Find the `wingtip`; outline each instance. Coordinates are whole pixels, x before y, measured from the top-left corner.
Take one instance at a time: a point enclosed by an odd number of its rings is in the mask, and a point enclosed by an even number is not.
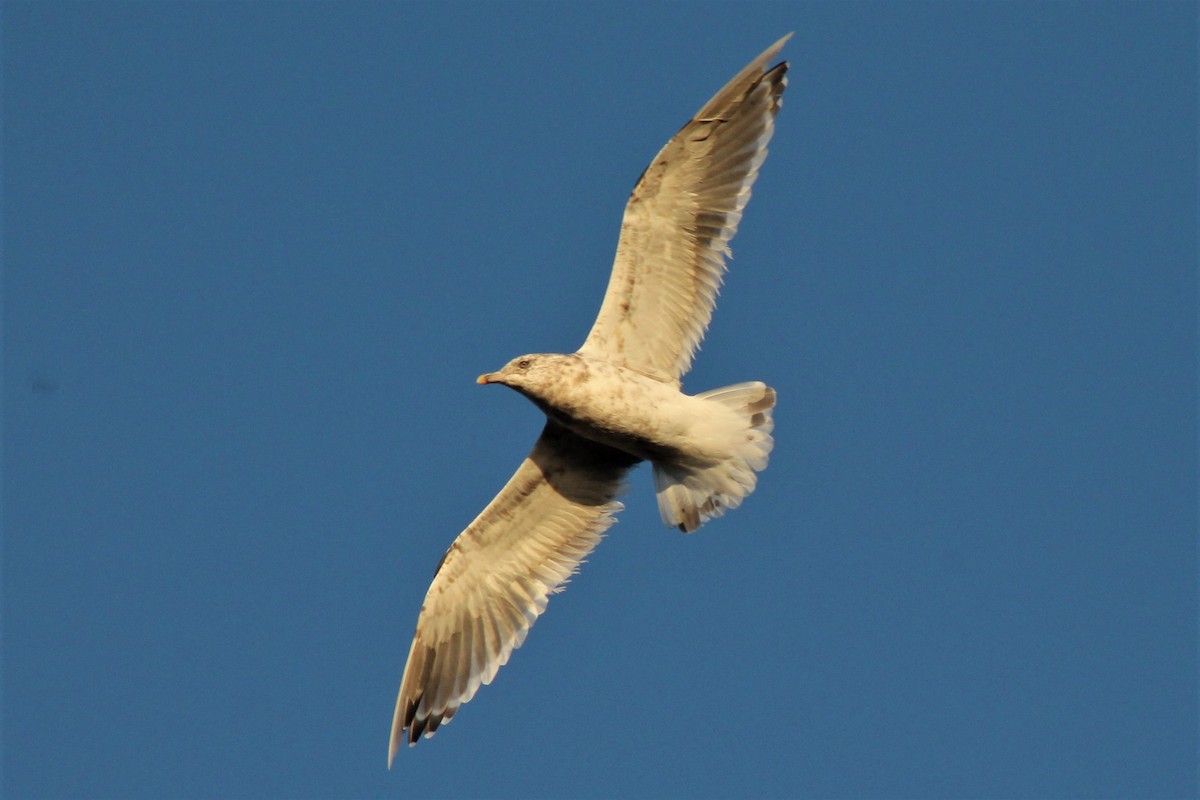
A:
[[[391,770],[395,759],[404,742],[406,731],[393,729],[389,742],[388,763],[388,770]]]
[[[764,51],[760,57],[760,60],[765,61],[772,59],[778,54],[790,39],[794,36],[794,32],[789,32],[782,37]]]
[[[389,771],[391,770],[396,756],[404,742],[405,736],[403,730],[397,735],[394,734],[390,742],[387,765]],[[408,743],[410,747],[415,746],[415,741]]]
[[[403,696],[402,692],[398,698],[395,710],[389,739],[388,762],[388,768],[390,772],[395,758],[405,738],[406,732],[403,725],[403,711],[404,707]],[[410,660],[412,658],[410,650]]]

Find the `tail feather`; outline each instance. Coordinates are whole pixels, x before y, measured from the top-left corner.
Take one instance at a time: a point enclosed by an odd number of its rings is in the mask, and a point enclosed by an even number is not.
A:
[[[773,441],[771,434],[774,426],[772,413],[776,400],[776,392],[761,382],[747,382],[724,387],[695,396],[724,406],[723,418],[727,420],[733,414],[727,453],[718,458],[698,463],[686,462],[654,462],[654,478],[660,512],[665,524],[689,533],[695,531],[708,520],[720,516],[728,509],[736,508],[756,487],[757,472],[766,468]]]

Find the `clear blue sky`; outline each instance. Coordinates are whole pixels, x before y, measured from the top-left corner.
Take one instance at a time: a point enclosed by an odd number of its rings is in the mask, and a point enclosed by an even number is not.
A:
[[[3,8],[3,785],[5,797],[218,798],[516,797],[1171,798],[1197,793],[1197,548],[1196,5],[1192,3],[530,4],[6,2]],[[521,352],[575,350],[589,328],[607,279],[624,200],[649,158],[712,93],[765,46],[792,30],[790,87],[708,339],[684,387],[692,392],[755,378],[778,388],[777,447],[758,490],[739,510],[688,537],[660,525],[646,468],[634,473],[622,520],[497,678],[439,734],[384,767],[393,703],[422,597],[442,551],[510,476],[541,427],[540,413],[515,393],[473,381]]]

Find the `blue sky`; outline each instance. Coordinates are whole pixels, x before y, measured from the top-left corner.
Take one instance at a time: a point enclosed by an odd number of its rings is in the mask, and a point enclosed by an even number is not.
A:
[[[773,4],[7,3],[3,6],[3,774],[5,797],[759,797],[1169,798],[1197,793],[1197,580],[1196,5],[1191,3],[777,3]],[[541,416],[524,398],[473,379],[523,352],[575,350],[589,328],[607,279],[624,200],[649,158],[714,91],[763,48],[790,30],[791,83],[709,335],[686,390],[761,378],[778,389],[776,450],[755,494],[738,510],[689,537],[660,525],[646,468],[635,472],[622,519],[500,675],[436,737],[384,764],[393,703],[422,597],[442,551],[510,476],[540,430]]]

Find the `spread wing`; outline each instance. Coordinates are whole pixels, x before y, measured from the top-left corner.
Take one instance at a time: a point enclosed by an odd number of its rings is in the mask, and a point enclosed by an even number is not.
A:
[[[768,146],[786,82],[787,62],[766,68],[788,39],[790,34],[767,49],[736,76],[666,144],[640,178],[626,206],[612,275],[597,319],[579,352],[613,361],[666,381],[676,381],[686,372],[708,326],[734,236]]]
[[[443,558],[425,598],[399,692],[390,741],[389,766],[403,740],[413,744],[423,735],[429,737],[484,685],[488,685],[546,607],[549,595],[560,590],[611,524],[622,505],[614,500],[623,478],[636,459],[618,451],[587,441],[552,421],[547,424],[533,450],[501,492],[456,539]]]

